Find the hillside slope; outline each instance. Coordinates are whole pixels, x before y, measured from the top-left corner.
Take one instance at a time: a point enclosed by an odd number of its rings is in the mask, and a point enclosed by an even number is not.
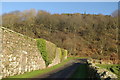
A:
[[[104,15],[98,14],[100,15],[90,14],[82,14],[78,13],[72,14],[51,14],[45,11],[39,11],[37,12],[33,9],[29,10],[26,11],[28,12],[22,12],[16,11],[2,15],[3,25],[3,26],[33,38],[43,38],[54,43],[60,47],[61,47],[68,50],[70,54],[68,55],[71,56],[90,56],[94,58],[97,58],[102,59],[102,58],[106,59],[110,59],[115,60],[113,59],[117,56],[118,50],[117,46],[120,45],[120,44],[118,41],[118,17],[113,17],[109,15]]]

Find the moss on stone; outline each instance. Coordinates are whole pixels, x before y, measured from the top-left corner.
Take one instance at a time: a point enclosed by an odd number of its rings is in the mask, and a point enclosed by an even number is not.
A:
[[[58,53],[59,51],[58,55],[59,53],[59,58],[63,57],[62,56],[61,48],[58,48]]]
[[[48,54],[46,50],[46,40],[42,39],[35,39],[37,40],[37,44],[38,50],[39,50],[41,54],[43,59],[44,59],[46,66],[48,66],[51,62],[50,60],[49,62]]]
[[[61,61],[64,61],[66,59],[67,55],[68,51],[67,53],[67,50],[63,49],[61,49]]]
[[[48,41],[46,41],[46,49],[48,54],[48,58],[51,64],[52,62],[55,58],[56,54],[56,47],[57,49],[56,45]]]

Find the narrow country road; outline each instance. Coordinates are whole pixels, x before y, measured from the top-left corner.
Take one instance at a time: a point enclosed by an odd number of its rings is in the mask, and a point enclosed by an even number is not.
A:
[[[61,80],[65,80],[69,78],[71,78],[71,76],[75,73],[77,68],[81,65],[87,64],[86,63],[86,59],[74,59],[76,60],[72,60],[68,62],[68,63],[61,67],[50,72],[46,74],[35,77],[36,78],[31,80],[37,80],[35,79],[40,80],[50,80],[48,79],[52,80],[50,79],[58,80],[58,78],[61,78]],[[82,72],[84,73],[82,75],[86,74],[86,72]],[[75,78],[74,76],[73,78]],[[84,68],[83,67],[83,69],[84,69]],[[86,70],[85,69],[85,71],[86,71]]]

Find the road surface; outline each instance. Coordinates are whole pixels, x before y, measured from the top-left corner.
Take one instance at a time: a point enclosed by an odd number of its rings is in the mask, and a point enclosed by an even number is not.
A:
[[[77,68],[81,66],[79,65],[83,66],[82,65],[86,64],[87,60],[86,62],[86,59],[74,59],[76,60],[72,60],[68,62],[68,63],[63,66],[48,73],[38,76],[34,77],[36,78],[31,80],[37,80],[35,79],[40,80],[50,80],[48,79],[52,80],[51,79],[57,80],[61,78],[61,80],[68,80],[66,79],[71,78],[71,76],[75,73],[76,73]],[[82,73],[85,73],[81,75],[83,75],[86,73],[84,72]],[[79,70],[79,69],[78,68],[78,70]],[[86,71],[86,70],[85,69],[85,71]],[[78,74],[79,74],[79,73],[78,72]],[[75,76],[74,77],[75,79]]]

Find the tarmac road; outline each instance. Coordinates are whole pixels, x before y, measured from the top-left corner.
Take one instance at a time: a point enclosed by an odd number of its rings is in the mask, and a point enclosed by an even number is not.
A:
[[[76,60],[72,60],[68,62],[68,63],[63,66],[48,73],[38,76],[34,77],[36,78],[31,80],[37,80],[35,79],[40,80],[59,80],[57,79],[62,80],[66,80],[70,78],[73,73],[74,75],[74,73],[78,66],[83,65],[81,64],[86,64],[87,60],[85,59],[74,59]]]

